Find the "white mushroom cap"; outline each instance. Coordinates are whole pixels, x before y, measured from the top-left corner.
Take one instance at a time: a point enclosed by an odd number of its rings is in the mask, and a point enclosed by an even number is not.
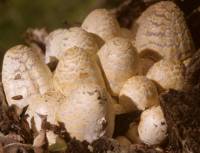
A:
[[[172,89],[179,90],[183,90],[184,88],[185,77],[184,79],[185,68],[184,65],[180,62],[179,61],[165,60],[161,60],[153,65],[149,70],[146,76],[150,79],[154,81],[161,87],[166,90],[171,88]]]
[[[64,123],[66,128],[72,137],[75,137],[80,140],[86,140],[89,142],[91,142],[97,139],[102,136],[106,136],[111,137],[114,129],[114,111],[112,107],[112,103],[111,100],[108,95],[107,91],[103,88],[99,86],[97,86],[93,84],[80,84],[77,88],[72,90],[70,95],[68,97],[67,101],[61,104],[59,108],[59,111],[57,112],[58,120],[59,121]]]
[[[27,110],[27,114],[29,115],[28,121],[30,126],[35,128],[35,130],[39,132],[41,129],[42,120],[40,115],[45,116],[47,116],[47,121],[53,124],[57,125],[56,112],[59,111],[58,109],[61,102],[65,101],[65,97],[60,94],[56,92],[49,92],[41,96],[38,95],[27,98],[27,100],[29,104],[29,106]],[[49,142],[49,145],[51,145],[55,144],[58,136],[51,131],[48,131],[47,134],[47,138]],[[32,119],[34,119],[34,122],[32,122]]]
[[[12,48],[7,51],[4,57],[3,63],[2,74],[2,79],[3,85],[7,100],[9,105],[16,104],[20,109],[29,104],[25,101],[26,96],[27,97],[28,97],[32,95],[41,95],[47,92],[48,91],[52,90],[52,74],[46,65],[42,61],[38,54],[31,49],[23,45],[19,45]]]
[[[67,49],[77,46],[76,47],[82,48],[88,51],[93,55],[99,50],[100,44],[102,44],[102,40],[93,34],[87,32],[81,28],[77,27],[73,27],[68,30],[57,30],[51,33],[48,37],[46,43],[46,60],[48,63],[52,56],[58,59],[59,59],[63,56]]]
[[[45,59],[46,63],[50,63],[51,62],[57,58],[58,58],[61,51],[61,45],[62,39],[63,41],[66,37],[66,33],[68,32],[68,29],[58,29],[56,30],[55,30],[50,33],[49,34],[46,38],[45,40],[46,48]]]
[[[180,9],[176,5],[174,2],[168,1],[162,1],[152,5],[144,11],[135,24],[137,24],[137,31],[135,45],[139,53],[144,53],[151,52],[148,54],[156,53],[164,58],[169,59],[183,60],[192,55],[193,52],[195,51],[191,35],[185,21],[184,16]]]
[[[118,142],[120,145],[121,146],[125,147],[129,147],[131,144],[131,142],[124,136],[119,136],[115,138]]]
[[[77,87],[75,86],[81,83],[96,84],[103,86],[105,86],[102,74],[101,73],[100,69],[97,64],[96,61],[87,51],[80,48],[74,47],[75,48],[68,49],[65,54],[60,60],[55,71],[54,78],[53,76],[53,81],[55,88],[65,95],[67,96],[70,92],[71,89]]]
[[[113,38],[117,36],[120,36],[120,27],[118,22],[111,12],[110,12],[105,9],[97,9],[93,11],[85,18],[84,22],[83,20],[82,28],[89,32],[93,33],[99,36],[105,41],[106,41]]]
[[[149,58],[140,58],[139,63],[139,73],[138,71],[139,75],[146,75],[148,71],[155,62],[155,61]]]
[[[134,122],[132,122],[129,126],[129,128],[126,134],[126,137],[130,140],[131,140],[132,143],[135,144],[141,143],[141,141],[139,137],[138,130],[138,124]]]
[[[117,96],[119,93],[123,85],[126,80],[134,75],[136,75],[138,70],[138,55],[135,49],[132,45],[131,42],[124,38],[116,37],[106,42],[103,47],[99,50],[98,55],[100,62],[100,63],[105,74],[106,79],[112,95]]]
[[[134,76],[132,77],[126,81],[121,90],[119,96],[119,103],[124,106],[125,109],[129,112],[129,111],[133,111],[135,109],[135,105],[139,110],[144,110],[154,105],[158,105],[159,103],[159,98],[156,86],[152,81],[148,79],[144,76]]]
[[[141,116],[138,128],[139,136],[141,140],[145,143],[149,145],[154,145],[159,144],[163,142],[167,136],[167,125],[162,111],[160,106],[156,106],[146,110],[141,114]]]

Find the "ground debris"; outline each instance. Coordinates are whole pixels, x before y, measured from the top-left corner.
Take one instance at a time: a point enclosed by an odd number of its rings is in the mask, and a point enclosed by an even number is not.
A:
[[[31,45],[34,44],[38,46],[44,54],[45,52],[45,39],[48,35],[48,33],[46,29],[45,28],[37,29],[30,28],[28,29],[27,30],[24,36],[25,38],[26,43]]]
[[[170,90],[166,93],[162,94],[161,99],[161,104],[166,120],[168,126],[169,140],[169,144],[172,150],[173,150],[178,153],[199,153],[200,151],[200,97],[199,95],[200,91],[200,87],[198,84],[196,87],[189,91],[185,92]]]
[[[186,75],[185,73],[186,81],[186,89],[189,90],[195,86],[195,85],[200,84],[200,48],[192,57],[192,58],[186,70]]]

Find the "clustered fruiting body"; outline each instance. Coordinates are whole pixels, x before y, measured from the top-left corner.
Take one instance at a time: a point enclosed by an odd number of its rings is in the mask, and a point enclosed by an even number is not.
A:
[[[166,122],[164,118],[163,113],[160,106],[153,107],[144,111],[141,115],[140,122],[138,126],[138,131],[140,139],[145,143],[149,145],[155,145],[161,143],[167,136],[167,127]]]
[[[185,60],[187,58],[194,52],[194,48],[192,39],[188,28],[184,19],[184,16],[180,9],[171,1],[167,1],[163,2],[160,2],[156,4],[151,6],[145,11],[142,14],[135,23],[139,25],[137,31],[135,42],[135,46],[140,54],[144,56],[146,54],[157,55],[167,59]]]
[[[120,92],[119,97],[119,103],[124,106],[124,108],[128,111],[133,111],[135,108],[139,110],[144,110],[152,106],[160,104],[159,103],[159,98],[156,85],[150,80],[148,79],[144,76],[133,76],[125,82]]]
[[[188,62],[194,50],[192,41],[181,11],[173,2],[165,1],[154,4],[146,9],[134,24],[131,31],[119,26],[118,22],[111,12],[105,9],[97,9],[91,12],[83,22],[82,27],[75,27],[68,29],[59,29],[52,32],[46,37],[46,44],[45,63],[41,58],[37,51],[32,48],[21,45],[16,46],[8,50],[4,57],[2,73],[2,81],[8,105],[16,104],[21,110],[24,106],[29,105],[27,112],[29,125],[34,127],[38,133],[41,129],[41,116],[47,116],[47,121],[56,125],[60,122],[63,122],[69,134],[77,139],[91,142],[103,136],[113,137],[115,116],[117,115],[138,110],[142,112],[139,123],[136,119],[130,124],[129,128],[124,134],[115,138],[123,146],[128,146],[132,143],[145,143],[149,145],[159,145],[167,138],[167,125],[161,108],[159,104],[159,94],[167,89],[184,90],[185,81],[184,72]],[[50,145],[57,144],[58,135],[49,130],[46,135]],[[47,65],[55,60],[58,61],[55,71],[51,72]]]
[[[129,40],[126,39],[121,37],[116,37],[106,42],[99,51],[98,54],[99,60],[109,87],[113,96],[118,96],[121,89],[125,81],[132,76],[137,74],[138,70],[138,56],[137,52]]]
[[[4,57],[2,72],[2,79],[4,90],[6,95],[7,101],[9,105],[14,104],[18,106],[20,108],[22,108],[28,104],[25,99],[33,95],[41,95],[51,90],[52,90],[52,74],[48,68],[41,60],[39,56],[30,48],[23,45],[19,45],[12,48],[7,51]]]

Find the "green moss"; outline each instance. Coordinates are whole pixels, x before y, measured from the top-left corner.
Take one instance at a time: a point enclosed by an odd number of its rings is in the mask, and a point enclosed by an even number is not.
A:
[[[86,1],[78,0],[33,0],[35,1],[27,0],[10,0],[5,3],[0,4],[0,51],[3,52],[12,46],[19,43],[23,43],[23,35],[27,28],[44,27],[50,30],[64,26],[64,22],[73,23],[81,22],[86,15],[95,5],[96,1],[94,0],[84,0]]]

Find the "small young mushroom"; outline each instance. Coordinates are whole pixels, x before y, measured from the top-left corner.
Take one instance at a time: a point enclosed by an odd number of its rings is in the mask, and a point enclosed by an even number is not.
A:
[[[120,92],[119,97],[119,102],[122,106],[123,105],[127,112],[133,111],[135,108],[135,107],[140,110],[144,110],[154,105],[158,105],[159,103],[159,98],[156,86],[153,81],[150,80],[144,76],[133,76],[125,82]]]
[[[85,19],[82,24],[82,28],[89,32],[93,33],[99,36],[105,41],[109,40],[117,36],[120,36],[121,33],[119,24],[115,17],[114,17],[112,13],[105,9],[97,9],[93,11],[92,11]]]
[[[162,57],[168,59],[184,60],[185,59],[192,55],[195,50],[194,47],[191,35],[185,21],[184,16],[182,12],[174,2],[170,1],[162,1],[150,6],[144,11],[135,24],[138,24],[137,29],[135,45],[139,53],[145,55],[145,54],[150,55],[154,54],[156,56],[160,55]]]
[[[126,133],[126,137],[130,140],[131,140],[132,143],[135,144],[141,143],[141,141],[139,137],[138,130],[138,124],[134,122],[132,122],[129,126],[129,128],[127,132]]]
[[[146,143],[144,144],[153,145],[160,144],[164,141],[167,136],[167,125],[162,111],[160,106],[155,106],[151,108],[144,111],[141,115],[140,121],[138,126],[138,130],[139,136],[142,142]]]
[[[89,142],[96,140],[102,136],[106,136],[111,137],[113,133],[114,127],[114,115],[115,115],[114,111],[112,107],[113,107],[111,100],[105,88],[103,88],[100,86],[88,83],[84,84],[80,84],[77,86],[78,87],[73,89],[65,102],[60,105],[59,110],[57,113],[58,121],[62,122],[64,123],[66,128],[72,137],[74,137],[82,141],[82,140],[86,140]]]
[[[4,89],[8,104],[10,105],[14,104],[18,106],[20,108],[22,108],[28,104],[25,99],[30,96],[33,95],[41,95],[47,92],[48,91],[52,90],[52,74],[48,68],[43,62],[37,53],[33,50],[23,45],[17,45],[7,51],[4,57],[3,63],[2,74],[2,80]]]
[[[156,82],[161,88],[166,90],[168,89],[183,90],[184,88],[185,79],[184,75],[185,71],[185,67],[182,63],[178,61],[168,60],[161,60],[153,65],[149,70],[146,76],[150,79]]]
[[[26,99],[28,100],[29,106],[27,110],[27,114],[29,115],[28,120],[29,125],[33,128],[34,131],[39,132],[42,128],[42,117],[46,117],[47,121],[51,123],[52,124],[57,125],[57,121],[56,114],[58,110],[59,112],[59,105],[66,100],[64,96],[57,92],[53,91],[51,92],[45,93],[44,95],[40,96],[41,95],[32,96]],[[48,131],[47,133],[47,137],[49,145],[52,149],[52,146],[60,145],[62,144],[57,144],[62,141],[56,141],[59,140],[58,135],[54,134],[53,131]],[[63,143],[62,145],[64,145]]]
[[[53,58],[59,59],[65,54],[66,50],[73,47],[77,47],[82,48],[86,50],[93,55],[99,50],[100,44],[102,45],[103,41],[104,40],[102,40],[93,34],[87,32],[81,28],[77,27],[74,27],[67,30],[65,29],[61,30],[57,30],[51,33],[48,37],[46,41],[46,61],[47,63],[51,61],[51,59],[55,59]]]
[[[97,84],[102,86],[106,86],[105,85],[100,69],[97,64],[95,58],[89,54],[87,50],[82,49],[80,48],[75,47],[68,49],[65,54],[60,60],[55,71],[54,78],[53,76],[53,81],[55,88],[65,95],[67,96],[74,87],[79,84],[84,82],[85,83]]]
[[[125,147],[129,147],[131,144],[131,142],[124,136],[119,136],[115,138],[120,145],[121,146]]]
[[[100,64],[103,70],[109,87],[113,96],[118,96],[119,93],[125,81],[134,75],[136,75],[138,71],[138,55],[136,49],[132,46],[131,42],[127,39],[119,37],[116,37],[106,42],[103,47],[99,50],[98,55],[100,62]]]

